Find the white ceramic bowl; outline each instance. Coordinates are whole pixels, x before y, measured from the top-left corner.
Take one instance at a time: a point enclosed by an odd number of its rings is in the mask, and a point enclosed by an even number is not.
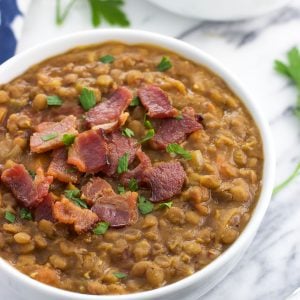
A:
[[[197,299],[213,287],[228,274],[241,258],[253,239],[267,209],[272,192],[274,177],[275,162],[269,129],[267,123],[255,105],[249,95],[234,76],[213,58],[198,49],[178,40],[157,34],[141,31],[121,29],[107,29],[81,32],[51,41],[35,47],[14,57],[0,66],[0,83],[5,83],[20,75],[31,66],[47,58],[64,52],[77,46],[99,43],[115,40],[131,44],[139,43],[156,45],[173,51],[197,63],[204,65],[225,80],[228,85],[243,102],[251,114],[259,129],[262,137],[264,153],[264,162],[261,194],[248,224],[238,239],[232,246],[210,264],[200,271],[180,281],[155,290],[133,294],[117,296],[97,296],[74,293],[54,288],[36,281],[18,271],[2,259],[0,259],[0,281],[6,284],[21,295],[26,295],[26,299],[37,300],[43,299],[52,300],[143,300],[151,299],[156,300],[160,299],[169,300],[192,300]]]
[[[165,9],[184,16],[208,20],[223,21],[227,21],[238,20],[256,17],[278,9],[288,3],[291,0],[183,0],[148,0]]]

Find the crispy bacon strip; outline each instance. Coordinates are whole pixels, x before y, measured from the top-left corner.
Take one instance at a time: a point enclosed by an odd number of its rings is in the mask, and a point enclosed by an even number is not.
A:
[[[60,122],[45,122],[40,124],[36,127],[36,131],[30,138],[30,147],[31,151],[37,153],[41,153],[61,147],[64,145],[63,140],[63,134],[72,134],[76,135],[79,133],[76,129],[76,116],[71,115],[66,117]]]
[[[122,227],[128,225],[134,224],[138,218],[137,205],[137,198],[138,194],[135,192],[128,192],[123,195],[117,195],[99,198],[96,203],[92,207],[92,211],[98,215],[99,219],[105,221],[109,223],[111,227]]]
[[[102,102],[93,108],[89,110],[86,114],[86,121],[92,128],[97,129],[101,128],[106,131],[111,131],[121,126],[126,122],[129,113],[124,113],[124,112],[130,103],[132,99],[132,94],[128,88],[124,87],[118,87],[106,101]]]
[[[73,166],[67,163],[68,156],[68,152],[66,148],[62,148],[54,150],[52,155],[53,157],[48,169],[47,174],[48,175],[52,176],[60,181],[67,183],[72,182],[70,183],[75,183],[79,181],[80,174]]]
[[[83,209],[77,206],[63,196],[61,200],[56,202],[53,207],[53,216],[58,222],[66,224],[70,224],[74,226],[74,230],[79,234],[86,232],[92,228],[95,223],[99,220],[98,216],[95,213],[88,209]]]
[[[156,165],[145,170],[144,175],[144,179],[147,184],[150,185],[152,191],[152,195],[150,199],[153,202],[158,202],[162,201],[167,200],[180,193],[182,189],[185,179],[186,175],[184,170],[180,163],[176,161],[170,162],[163,162]]]
[[[154,85],[150,85],[139,88],[138,95],[144,107],[147,109],[149,117],[154,118],[167,118],[174,117],[178,115],[178,111],[174,108],[173,108],[169,98],[167,94],[160,88]]]
[[[116,194],[109,183],[105,180],[99,177],[93,177],[92,179],[81,188],[82,193],[81,197],[85,199],[86,202],[90,205],[92,205],[97,202],[100,198],[105,197],[116,195]]]
[[[44,176],[44,171],[40,168],[37,169],[34,181],[22,164],[17,164],[12,167],[6,170],[2,173],[1,178],[2,182],[8,187],[19,202],[24,206],[30,208],[36,207],[48,194],[49,187],[53,180],[53,176]]]
[[[103,136],[102,131],[89,130],[79,134],[72,145],[69,150],[67,163],[76,166],[79,171],[89,173],[96,173],[104,169],[107,165],[107,144]]]
[[[189,107],[185,107],[182,112],[182,118],[180,119],[170,118],[161,120],[161,123],[154,137],[150,142],[152,147],[156,149],[165,149],[169,143],[180,143],[184,141],[188,135],[195,131],[203,128],[201,124],[198,122],[198,118],[193,108]]]

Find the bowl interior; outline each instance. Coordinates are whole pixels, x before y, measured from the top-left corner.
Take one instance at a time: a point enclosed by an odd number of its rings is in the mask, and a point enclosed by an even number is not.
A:
[[[150,44],[165,48],[199,64],[203,65],[223,79],[234,93],[240,98],[252,116],[259,129],[263,144],[264,160],[262,184],[262,190],[256,206],[252,213],[252,217],[240,236],[226,251],[203,269],[188,277],[177,282],[155,290],[128,295],[120,296],[101,296],[83,295],[54,288],[41,283],[34,280],[21,273],[7,263],[2,259],[0,259],[0,272],[7,272],[13,277],[29,285],[33,288],[41,290],[46,293],[55,295],[60,299],[103,299],[107,300],[112,299],[157,299],[171,292],[177,291],[188,286],[193,283],[198,281],[215,272],[224,264],[232,259],[238,252],[242,251],[253,237],[257,230],[269,203],[271,197],[274,179],[275,162],[274,157],[272,143],[268,126],[265,120],[249,95],[234,76],[218,62],[208,55],[198,49],[178,40],[157,34],[142,31],[118,29],[103,29],[77,33],[45,43],[19,54],[0,66],[0,84],[8,82],[16,77],[20,75],[33,65],[48,58],[62,53],[77,46],[95,44],[111,41],[117,41],[129,44]]]

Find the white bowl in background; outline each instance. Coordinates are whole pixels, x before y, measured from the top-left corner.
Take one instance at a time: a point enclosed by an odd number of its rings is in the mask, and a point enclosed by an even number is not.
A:
[[[201,19],[219,21],[228,21],[239,20],[256,17],[278,9],[288,3],[291,0],[171,0],[148,0],[151,2],[161,7],[174,13],[189,17],[197,18]]]
[[[127,295],[105,296],[98,296],[75,293],[55,288],[36,281],[18,271],[4,260],[0,258],[0,281],[9,286],[20,295],[26,295],[26,299],[37,300],[43,299],[52,300],[154,300],[162,299],[167,300],[195,300],[212,288],[230,272],[240,259],[252,241],[267,209],[272,193],[275,169],[275,162],[270,132],[266,120],[255,105],[252,99],[235,77],[216,60],[193,46],[176,39],[153,33],[135,30],[121,29],[100,29],[98,30],[86,31],[77,33],[53,40],[35,47],[17,55],[0,66],[0,84],[5,83],[20,75],[30,67],[48,58],[62,53],[77,46],[95,44],[110,41],[118,41],[130,44],[147,44],[156,45],[177,53],[182,56],[197,63],[205,66],[221,77],[245,105],[259,128],[263,144],[264,159],[262,185],[261,193],[250,220],[238,239],[223,253],[206,267],[192,275],[170,285],[149,291]]]

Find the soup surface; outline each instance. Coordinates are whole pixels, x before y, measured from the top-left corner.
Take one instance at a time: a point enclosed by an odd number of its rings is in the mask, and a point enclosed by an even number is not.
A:
[[[166,50],[146,45],[128,45],[113,42],[104,44],[77,48],[36,65],[14,80],[0,87],[0,161],[1,167],[0,210],[0,255],[19,270],[34,279],[59,288],[86,294],[121,294],[149,290],[175,282],[200,270],[216,258],[237,239],[250,218],[260,192],[263,160],[261,137],[255,123],[240,101],[220,78],[205,68]]]

